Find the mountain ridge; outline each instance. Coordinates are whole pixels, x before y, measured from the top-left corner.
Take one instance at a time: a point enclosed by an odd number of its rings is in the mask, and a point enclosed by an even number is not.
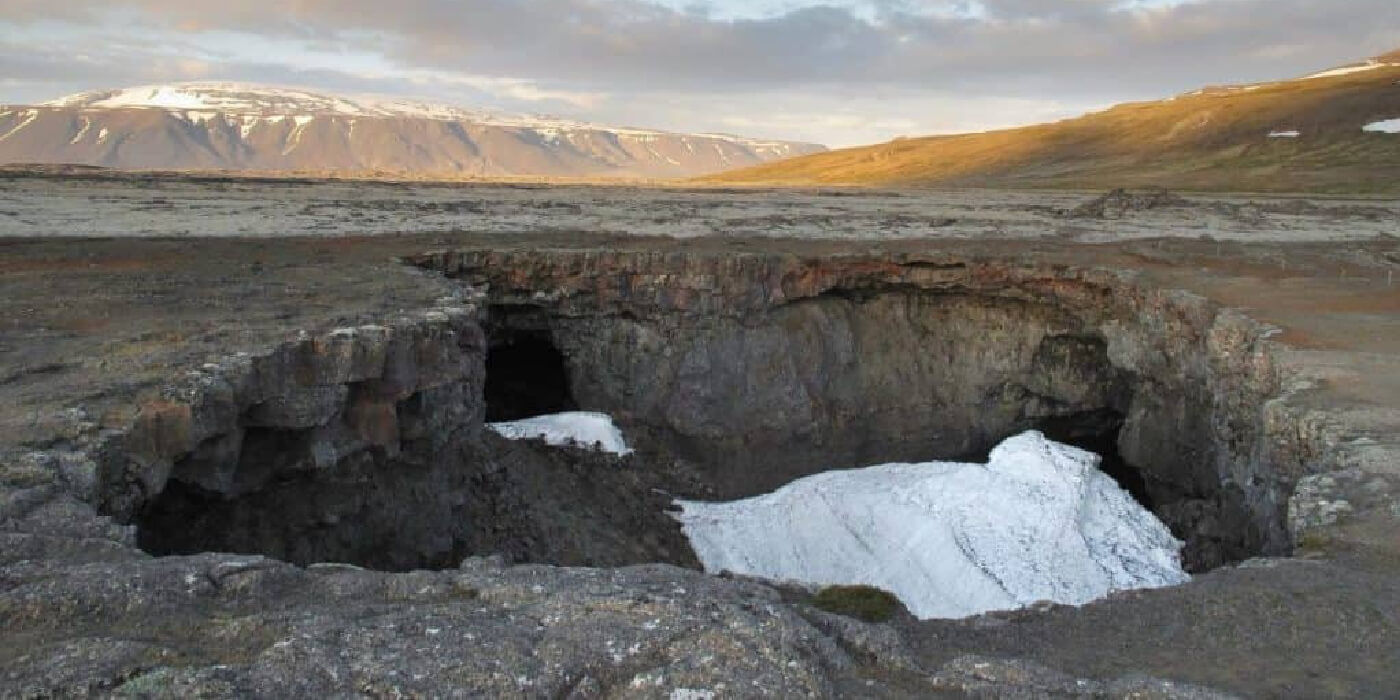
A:
[[[220,169],[282,171],[389,171],[492,176],[573,176],[684,177],[824,150],[820,145],[718,134],[688,134],[633,127],[615,127],[554,117],[495,112],[407,99],[337,95],[299,88],[228,82],[189,82],[89,91],[38,104],[0,107],[0,163],[76,164],[131,169]]]

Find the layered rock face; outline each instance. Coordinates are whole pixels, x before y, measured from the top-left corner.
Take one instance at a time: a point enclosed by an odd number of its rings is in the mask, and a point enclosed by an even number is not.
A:
[[[1186,561],[1197,571],[1262,552],[1285,553],[1292,546],[1283,520],[1287,498],[1310,453],[1282,435],[1292,424],[1262,407],[1281,391],[1272,356],[1261,342],[1262,327],[1190,295],[1141,289],[1117,273],[945,258],[851,256],[810,260],[775,255],[532,251],[439,253],[415,258],[415,263],[489,290],[490,335],[545,334],[565,358],[571,399],[583,408],[614,414],[657,463],[679,463],[699,472],[720,497],[752,496],[813,472],[885,462],[976,457],[1006,436],[1030,427],[1110,453],[1108,466],[1187,542]]]
[[[305,336],[256,355],[242,354],[203,367],[162,399],[146,402],[128,432],[109,434],[95,453],[93,501],[100,511],[136,525],[137,544],[153,554],[191,554],[210,551],[258,553],[301,564],[334,561],[391,570],[453,567],[470,553],[499,553],[511,560],[608,566],[657,561],[695,564],[678,527],[663,515],[662,480],[627,460],[514,443],[482,430],[485,341],[473,306],[447,306],[382,326],[346,327],[318,337]]]

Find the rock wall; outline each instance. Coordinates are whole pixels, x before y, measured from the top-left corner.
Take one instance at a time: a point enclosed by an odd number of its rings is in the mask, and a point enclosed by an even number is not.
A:
[[[1266,420],[1262,406],[1281,391],[1273,355],[1259,325],[1189,294],[1143,288],[1123,273],[950,257],[836,256],[814,260],[782,255],[564,251],[463,252],[425,254],[410,261],[487,291],[493,325],[548,332],[566,357],[574,400],[585,409],[612,412],[658,461],[691,464],[722,497],[754,495],[806,474],[885,461],[970,457],[1024,428],[1056,424],[1080,429],[1107,420],[1117,429],[1117,452],[1142,477],[1152,506],[1187,542],[1186,559],[1197,570],[1260,553],[1285,553],[1292,547],[1284,519],[1287,497],[1309,460],[1278,453],[1288,420]]]
[[[675,522],[665,516],[664,474],[612,456],[511,442],[482,429],[485,341],[474,305],[451,305],[373,325],[302,336],[258,353],[242,353],[206,365],[144,403],[130,428],[93,437],[67,471],[84,475],[79,495],[115,521],[132,525],[140,548],[155,554],[192,554],[211,551],[263,554],[298,564],[333,561],[389,570],[454,567],[469,554],[498,554],[510,561],[606,566],[662,561],[699,567]]]
[[[100,507],[124,520],[138,522],[141,546],[155,553],[234,551],[263,553],[295,562],[350,561],[385,568],[407,568],[425,563],[461,560],[459,522],[466,519],[461,473],[442,468],[457,457],[481,419],[482,339],[469,307],[439,309],[399,324],[340,329],[320,337],[306,336],[257,355],[238,356],[204,366],[185,386],[145,405],[123,443],[124,460],[103,466]]]

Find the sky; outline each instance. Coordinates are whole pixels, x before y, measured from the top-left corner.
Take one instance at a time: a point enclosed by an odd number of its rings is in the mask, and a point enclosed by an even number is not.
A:
[[[799,140],[841,147],[904,136],[975,131],[1060,119],[1125,101],[1161,98],[1209,85],[1293,77],[1400,48],[1400,2],[1389,0],[454,0],[0,0],[0,104],[36,103],[79,91],[193,80],[247,81],[354,94],[408,96],[463,106],[563,116],[606,124]]]

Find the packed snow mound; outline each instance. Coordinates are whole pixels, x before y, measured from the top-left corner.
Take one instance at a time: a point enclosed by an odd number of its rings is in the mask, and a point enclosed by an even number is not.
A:
[[[622,432],[617,428],[610,417],[606,414],[589,412],[567,412],[545,415],[515,421],[486,424],[488,428],[509,439],[543,439],[547,444],[559,446],[570,446],[595,449],[620,455],[630,454],[632,450],[626,445]]]
[[[918,618],[960,618],[995,610],[1012,609],[1045,600],[1068,604],[1084,604],[1118,590],[1169,586],[1189,580],[1179,561],[1180,544],[1162,523],[1098,468],[1098,455],[1052,441],[1034,430],[1008,439],[993,450],[986,465],[957,463],[888,464],[861,469],[828,472],[798,480],[770,494],[728,503],[678,502],[683,511],[676,515],[707,572],[723,571],[818,584],[868,584],[895,593]]]

